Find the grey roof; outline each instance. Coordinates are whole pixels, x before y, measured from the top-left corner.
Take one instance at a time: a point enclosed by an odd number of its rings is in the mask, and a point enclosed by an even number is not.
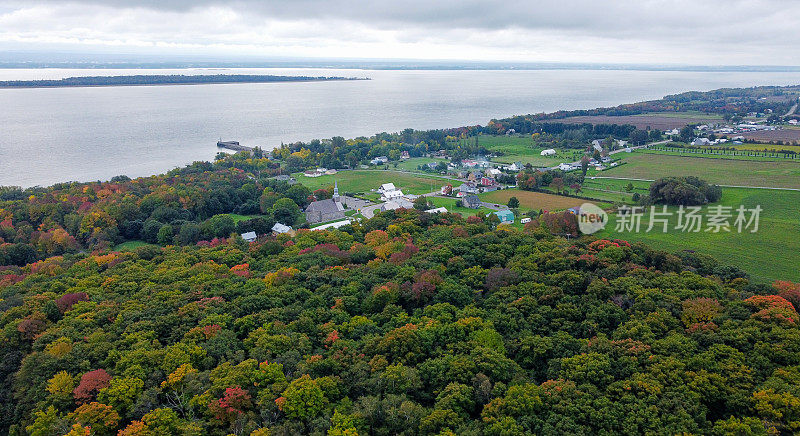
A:
[[[325,200],[315,201],[308,205],[306,212],[319,212],[323,214],[327,214],[331,213],[340,212],[344,210],[341,202],[334,201],[333,199],[327,199]]]
[[[473,195],[468,195],[463,197],[462,202],[466,204],[476,204],[481,203],[481,201],[477,196]]]
[[[273,231],[277,233],[287,233],[291,231],[292,227],[285,225],[281,223],[278,222],[273,225],[272,230]]]

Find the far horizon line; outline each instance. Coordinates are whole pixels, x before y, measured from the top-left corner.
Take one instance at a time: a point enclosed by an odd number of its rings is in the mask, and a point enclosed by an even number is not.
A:
[[[517,61],[380,58],[323,58],[301,57],[274,57],[256,58],[252,56],[154,55],[107,53],[87,53],[67,52],[53,53],[5,50],[0,52],[0,68],[16,69],[25,68],[39,69],[44,68],[107,69],[117,68],[136,69],[217,68],[309,68],[387,70],[596,70],[728,72],[800,72],[800,65],[763,65],[757,64],[721,65],[659,63],[613,63],[550,61]]]

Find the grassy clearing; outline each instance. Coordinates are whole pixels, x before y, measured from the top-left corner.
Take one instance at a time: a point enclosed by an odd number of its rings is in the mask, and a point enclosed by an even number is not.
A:
[[[342,194],[346,192],[357,193],[369,193],[373,189],[378,189],[382,183],[394,183],[397,188],[401,189],[404,193],[417,195],[434,191],[451,181],[447,179],[431,176],[418,175],[388,170],[358,170],[354,171],[341,171],[334,175],[327,175],[314,178],[306,177],[299,173],[293,175],[299,182],[313,190],[334,186],[334,181],[338,182],[339,190]]]
[[[705,147],[701,150],[693,149],[685,149],[670,147],[659,146],[645,150],[637,150],[636,153],[666,155],[696,157],[712,159],[743,160],[761,162],[759,161],[776,162],[792,162],[800,164],[800,155],[790,156],[788,157],[777,150],[764,152],[763,149],[759,150],[740,150],[734,151],[721,149],[718,147]],[[800,151],[800,146],[794,149]]]
[[[397,169],[409,171],[417,171],[419,166],[435,162],[442,162],[449,163],[449,160],[445,159],[439,159],[423,157],[416,158],[412,158],[404,161],[400,161],[397,167]],[[390,164],[390,168],[394,167]]]
[[[123,243],[116,245],[113,249],[113,251],[131,251],[141,247],[148,246],[155,246],[152,244],[150,244],[144,241],[136,240],[131,241],[127,241]]]
[[[456,207],[456,203],[459,199],[453,198],[428,197],[428,201],[438,207],[443,207],[447,208],[448,212],[458,213],[465,217],[473,215],[479,215],[483,216],[493,211],[489,209],[482,207],[478,209],[473,209],[462,207]]]
[[[235,223],[237,223],[241,221],[247,220],[258,217],[262,216],[264,215],[250,215],[230,214],[226,214],[228,215],[233,219]]]
[[[796,162],[774,162],[754,161],[719,159],[634,152],[625,157],[626,164],[603,171],[603,176],[649,179],[655,179],[668,176],[697,176],[706,180],[711,183],[732,185],[776,187],[785,188],[800,188],[800,164]]]
[[[751,274],[753,278],[766,281],[779,279],[800,281],[800,269],[798,263],[800,248],[800,226],[798,222],[798,204],[800,204],[800,192],[790,191],[777,192],[768,190],[744,188],[724,188],[722,199],[719,204],[736,208],[740,205],[750,208],[760,205],[762,209],[758,232],[726,232],[714,233],[702,231],[698,233],[686,233],[673,229],[677,223],[677,216],[672,216],[667,233],[661,233],[661,226],[648,233],[644,232],[649,223],[649,213],[642,220],[642,231],[638,233],[616,231],[616,217],[611,217],[608,227],[597,235],[647,243],[654,247],[669,251],[692,250],[713,256],[724,264],[735,265]],[[707,226],[704,218],[703,229]],[[669,208],[673,213],[677,208]]]
[[[511,197],[516,197],[520,202],[520,210],[541,210],[554,211],[567,209],[576,206],[580,206],[585,200],[551,194],[513,189],[506,189],[487,193],[480,194],[479,197],[484,201],[502,205],[506,205],[508,201]]]
[[[494,162],[509,164],[516,162],[529,163],[534,166],[541,167],[558,165],[559,163],[578,160],[582,154],[582,150],[556,150],[557,154],[554,156],[540,156],[542,150],[549,148],[536,143],[535,140],[528,136],[479,135],[478,140],[478,144],[494,152],[501,152],[505,155],[493,159]],[[465,141],[474,141],[474,139],[464,140]]]

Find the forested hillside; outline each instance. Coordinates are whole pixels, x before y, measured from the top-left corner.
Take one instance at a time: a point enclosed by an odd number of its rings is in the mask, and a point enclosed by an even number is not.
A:
[[[792,433],[800,430],[800,333],[794,305],[800,303],[799,286],[781,281],[770,286],[749,283],[739,271],[693,253],[673,255],[625,242],[584,238],[569,241],[543,232],[493,229],[479,219],[410,211],[390,212],[339,231],[302,231],[296,236],[267,237],[248,245],[238,237],[185,246],[144,247],[132,252],[65,253],[17,269],[14,280],[0,281],[2,433],[43,435],[288,434],[640,434],[743,434]]]

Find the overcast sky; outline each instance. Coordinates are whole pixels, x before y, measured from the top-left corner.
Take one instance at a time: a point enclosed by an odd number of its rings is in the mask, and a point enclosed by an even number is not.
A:
[[[534,62],[627,63],[715,65],[800,65],[800,0],[520,0],[488,1],[462,0],[227,0],[0,0],[0,50],[50,50],[79,52],[229,55],[269,57],[384,58]]]

